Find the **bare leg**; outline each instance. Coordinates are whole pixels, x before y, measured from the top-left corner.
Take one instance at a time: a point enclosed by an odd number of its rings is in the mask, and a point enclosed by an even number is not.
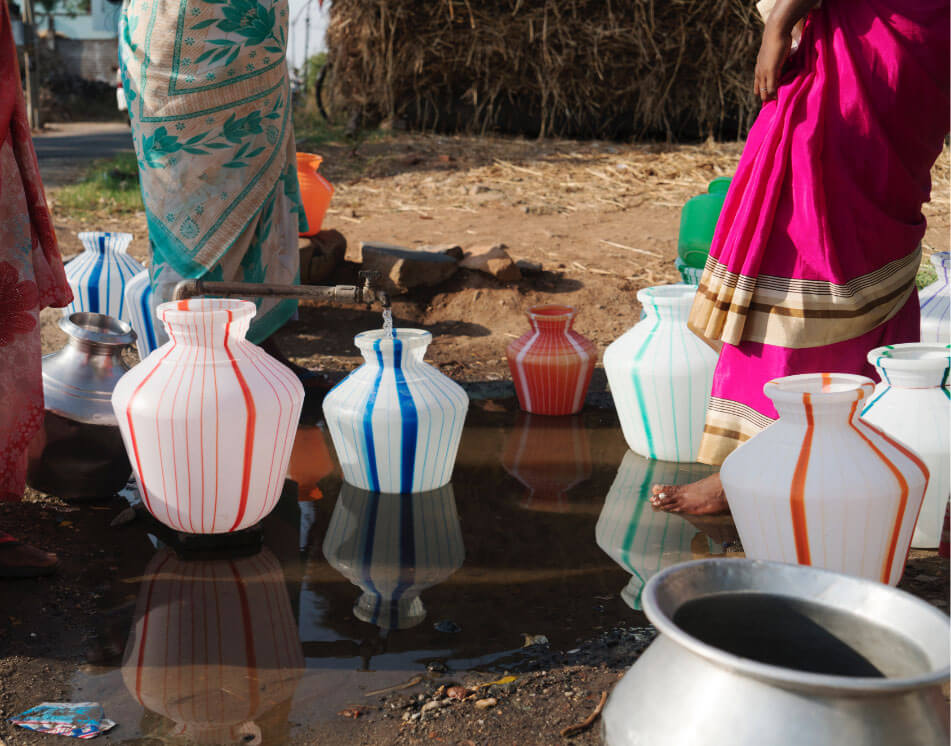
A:
[[[718,472],[698,481],[684,485],[654,485],[652,489],[651,505],[657,509],[678,513],[682,512],[697,515],[709,514],[725,512],[729,509]]]

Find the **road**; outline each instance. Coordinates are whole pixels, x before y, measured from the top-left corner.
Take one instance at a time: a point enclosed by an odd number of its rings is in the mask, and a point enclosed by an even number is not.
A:
[[[82,122],[76,123],[55,123],[41,133],[34,133],[33,139],[43,181],[46,187],[58,186],[74,182],[82,173],[86,165],[92,160],[109,157],[123,151],[132,151],[133,145],[130,127],[121,122]]]

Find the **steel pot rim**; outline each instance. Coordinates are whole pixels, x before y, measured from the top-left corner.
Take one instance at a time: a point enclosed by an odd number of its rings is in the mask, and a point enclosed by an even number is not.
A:
[[[717,558],[688,561],[668,567],[650,579],[644,589],[641,598],[644,612],[659,633],[686,650],[720,667],[779,687],[840,696],[885,696],[943,683],[951,674],[951,664],[929,672],[912,676],[888,678],[858,677],[811,673],[760,662],[724,651],[689,634],[674,623],[670,615],[661,608],[660,587],[670,576],[701,565],[738,566],[742,563],[752,567],[795,568],[821,576],[845,578],[858,584],[870,586],[879,592],[902,592],[877,582],[813,567],[761,560],[730,558]],[[911,600],[920,605],[922,612],[941,618],[943,624],[948,624],[948,617],[922,600],[912,596]],[[790,595],[781,588],[773,588],[769,591],[776,595]]]
[[[129,323],[105,314],[89,312],[77,312],[61,317],[57,325],[73,339],[113,348],[125,346],[134,343],[136,339],[136,335]]]

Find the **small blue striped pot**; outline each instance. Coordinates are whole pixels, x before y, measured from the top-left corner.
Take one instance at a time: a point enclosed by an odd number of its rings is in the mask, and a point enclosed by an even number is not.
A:
[[[353,485],[372,492],[407,493],[426,491],[441,487],[450,481],[468,406],[468,396],[460,386],[422,360],[432,338],[429,332],[416,329],[396,329],[393,337],[385,337],[382,329],[357,334],[354,341],[366,361],[334,388],[323,401],[323,411],[345,480]]]
[[[169,340],[161,324],[157,324],[153,306],[153,297],[149,269],[144,269],[129,280],[125,289],[125,307],[128,312],[131,324],[137,336],[136,341],[140,359],[144,359],[153,351]]]
[[[680,462],[695,461],[698,453],[717,357],[711,349],[687,328],[686,323],[697,287],[683,284],[644,288],[636,294],[647,316],[605,349],[603,361],[612,395],[626,442],[632,451],[648,458]]]
[[[353,607],[354,616],[383,629],[404,629],[419,624],[427,614],[419,595],[426,589],[445,581],[463,564],[465,554],[461,529],[451,484],[430,492],[404,495],[373,493],[344,483],[331,517],[323,543],[323,553],[330,565],[363,591]]]
[[[96,232],[84,232],[77,234],[84,247],[84,252],[66,264],[65,273],[74,296],[74,301],[64,309],[64,315],[80,312],[102,313],[129,323],[131,318],[125,299],[125,287],[132,278],[145,268],[125,253],[133,235],[126,233]]]

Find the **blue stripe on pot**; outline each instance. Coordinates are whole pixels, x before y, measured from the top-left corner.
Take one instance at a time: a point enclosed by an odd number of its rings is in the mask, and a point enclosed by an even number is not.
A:
[[[376,535],[376,527],[379,508],[379,502],[380,496],[378,492],[373,492],[366,496],[368,501],[362,516],[365,520],[362,532],[362,540],[359,545],[363,547],[363,570],[361,577],[368,591],[375,595],[376,601],[372,616],[373,623],[377,624],[380,605],[380,592],[373,581],[371,573],[373,565],[372,561]]]
[[[394,370],[401,417],[401,468],[400,493],[408,493],[413,491],[414,474],[417,444],[418,426],[418,414],[411,394],[401,367],[403,343],[399,340],[393,339]]]
[[[88,280],[87,289],[88,309],[83,309],[93,313],[100,313],[100,290],[99,285],[101,278],[102,271],[106,258],[105,236],[99,236],[98,241],[100,253],[97,256]]]
[[[416,561],[415,531],[413,507],[413,496],[409,494],[404,494],[399,496],[400,503],[399,550],[400,574],[398,583],[393,592],[390,610],[390,626],[395,629],[399,627],[399,602],[408,589],[412,587],[415,576]]]
[[[147,284],[146,288],[140,299],[139,308],[142,318],[142,328],[149,353],[158,346],[155,335],[154,322],[151,311],[151,303],[152,291],[151,284]]]
[[[383,378],[383,356],[379,339],[373,345],[379,367],[368,399],[363,419],[364,438],[367,454],[367,473],[372,492],[380,492],[380,487],[372,420],[373,411]]]

